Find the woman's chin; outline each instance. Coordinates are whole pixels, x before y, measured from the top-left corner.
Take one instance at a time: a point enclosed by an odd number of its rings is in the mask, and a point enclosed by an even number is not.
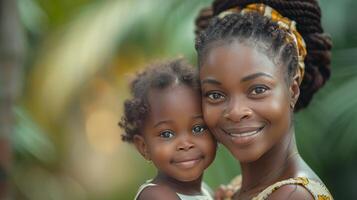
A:
[[[232,152],[232,153],[237,160],[241,163],[249,163],[254,162],[260,159],[262,155],[261,153],[255,152],[246,152],[240,151],[239,153],[235,152]]]

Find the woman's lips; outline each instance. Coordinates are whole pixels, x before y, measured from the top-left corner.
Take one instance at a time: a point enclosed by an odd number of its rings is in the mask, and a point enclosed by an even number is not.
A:
[[[234,128],[223,130],[224,132],[230,136],[231,136],[231,140],[236,144],[241,145],[247,145],[251,143],[256,137],[258,137],[264,128],[266,126],[261,126],[257,127],[246,127]]]

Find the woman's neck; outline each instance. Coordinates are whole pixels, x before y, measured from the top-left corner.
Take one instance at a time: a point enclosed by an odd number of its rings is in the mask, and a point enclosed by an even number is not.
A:
[[[165,185],[169,187],[175,191],[176,192],[182,194],[190,195],[194,195],[201,194],[201,185],[202,177],[201,175],[198,179],[191,181],[180,181],[164,174],[165,173],[158,172],[157,176],[154,178],[153,183]]]
[[[294,135],[293,131],[281,139],[280,143],[276,145],[256,161],[248,163],[241,163],[242,177],[243,177],[241,191],[240,189],[241,196],[245,193],[248,195],[257,193],[268,186],[276,182],[290,177],[295,175],[297,171],[297,164],[300,158],[299,157]]]

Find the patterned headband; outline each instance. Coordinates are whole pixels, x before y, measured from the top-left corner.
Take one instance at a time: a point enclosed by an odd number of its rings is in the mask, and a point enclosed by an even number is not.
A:
[[[236,13],[240,13],[244,14],[250,12],[257,12],[264,16],[268,17],[268,18],[277,23],[279,27],[288,31],[288,39],[287,37],[288,42],[293,41],[297,48],[298,62],[298,69],[297,73],[299,73],[301,78],[300,77],[299,83],[300,85],[303,78],[305,69],[304,60],[307,53],[306,46],[303,38],[297,30],[296,27],[296,22],[285,17],[284,17],[278,12],[269,6],[262,4],[250,4],[243,8],[235,7],[231,8],[219,14],[217,18],[222,18],[230,14]]]

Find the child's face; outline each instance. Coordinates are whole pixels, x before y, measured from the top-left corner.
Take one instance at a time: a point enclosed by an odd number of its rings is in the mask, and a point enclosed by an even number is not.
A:
[[[143,131],[143,153],[147,158],[151,160],[161,173],[180,181],[192,181],[200,178],[204,170],[211,164],[214,159],[216,151],[216,142],[213,137],[207,129],[203,119],[201,107],[201,98],[198,92],[186,86],[179,85],[175,85],[163,90],[153,90],[149,92],[148,98],[150,106],[150,113],[145,123]]]
[[[291,123],[291,110],[290,105],[292,98],[290,98],[293,91],[284,78],[285,71],[281,69],[282,67],[276,66],[265,54],[261,53],[250,47],[235,42],[234,44],[226,45],[213,48],[206,56],[200,71],[200,77],[203,97],[202,102],[204,117],[207,125],[215,136],[217,140],[227,147],[234,156],[241,162],[250,162],[258,159],[272,148],[281,145],[283,136],[289,132]]]

